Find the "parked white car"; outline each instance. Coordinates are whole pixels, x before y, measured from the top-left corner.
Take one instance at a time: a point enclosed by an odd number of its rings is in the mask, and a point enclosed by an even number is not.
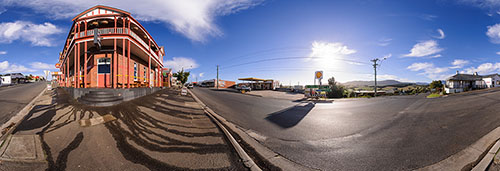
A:
[[[187,96],[187,88],[185,87],[184,86],[181,90],[181,95],[185,96],[186,94]]]

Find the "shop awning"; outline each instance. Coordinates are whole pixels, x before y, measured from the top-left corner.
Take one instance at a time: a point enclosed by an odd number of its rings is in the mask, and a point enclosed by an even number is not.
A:
[[[274,81],[271,79],[263,79],[251,77],[247,78],[240,78],[237,80],[246,81]]]

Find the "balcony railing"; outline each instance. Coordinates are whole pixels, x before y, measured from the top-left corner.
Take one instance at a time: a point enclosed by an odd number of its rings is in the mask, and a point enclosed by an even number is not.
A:
[[[149,50],[153,57],[159,60],[160,60],[158,56],[153,50],[149,48],[149,45],[138,36],[138,35],[131,31],[129,35],[136,39],[139,43]],[[100,35],[105,34],[114,34],[115,32],[114,28],[99,28],[98,31]],[[116,33],[119,34],[129,34],[128,29],[118,28],[117,27]],[[87,30],[87,36],[93,36],[94,34],[94,30]],[[81,32],[78,34],[78,37],[83,37],[85,36],[85,32]],[[70,42],[70,45],[74,42],[75,36],[73,36]]]

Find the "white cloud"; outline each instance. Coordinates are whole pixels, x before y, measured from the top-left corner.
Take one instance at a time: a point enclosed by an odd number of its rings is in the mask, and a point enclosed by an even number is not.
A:
[[[407,69],[411,70],[412,71],[419,71],[424,70],[428,68],[434,67],[434,64],[425,62],[423,63],[414,63],[407,67]]]
[[[2,61],[4,62],[0,62],[0,73],[18,73],[31,72],[35,72],[36,70],[28,68],[27,68],[24,66],[23,65],[11,64],[7,61]]]
[[[420,18],[425,20],[432,21],[438,17],[439,16],[428,14],[424,14],[420,16]]]
[[[468,4],[482,8],[493,10],[500,8],[500,1],[496,0],[460,0],[456,2]]]
[[[0,62],[0,71],[7,70],[9,65],[8,61],[2,61],[4,62]]]
[[[393,75],[385,74],[381,74],[383,75],[377,75],[377,78],[381,80],[397,80],[398,78],[397,76]]]
[[[85,1],[65,0],[13,0],[2,3],[6,6],[19,6],[31,8],[38,13],[45,14],[56,19],[68,19],[73,17],[96,4],[100,4],[118,8],[132,13],[133,16],[142,21],[158,21],[166,24],[176,31],[194,41],[200,42],[204,42],[209,35],[215,37],[223,35],[222,31],[215,25],[215,19],[219,16],[226,16],[255,6],[261,4],[264,0],[146,0],[138,2],[134,0],[89,0]]]
[[[26,21],[16,21],[14,22],[6,22],[0,23],[0,43],[10,43],[15,40],[21,40],[31,42],[32,45],[37,46],[53,46],[53,40],[49,37],[52,35],[57,34],[62,32],[62,30],[54,25],[48,22],[41,24],[34,24],[30,22]]]
[[[414,63],[406,68],[412,71],[424,71],[418,74],[420,75],[424,75],[430,79],[435,80],[441,80],[446,78],[450,75],[448,74],[443,74],[449,70],[449,68],[447,67],[435,67],[433,63],[423,62],[425,63]]]
[[[392,39],[388,38],[383,38],[379,40],[377,44],[377,45],[382,46],[387,46],[391,43]]]
[[[438,58],[443,56],[441,54],[437,54],[430,57],[431,58]]]
[[[199,76],[200,78],[204,76],[204,73],[199,73]]]
[[[435,38],[440,39],[444,39],[445,37],[444,31],[441,29],[437,29],[437,30],[440,35],[435,37]]]
[[[0,51],[0,55],[4,55],[7,54],[7,51]]]
[[[387,59],[393,56],[392,55],[391,53],[388,54],[383,56],[382,59]]]
[[[453,61],[452,64],[453,66],[449,68],[454,69],[461,68],[465,65],[469,63],[469,61],[465,60],[457,59]]]
[[[308,56],[313,57],[319,57],[332,58],[336,58],[347,55],[351,54],[356,53],[356,50],[350,49],[345,45],[341,44],[343,43],[335,42],[331,43],[327,42],[316,42],[316,41],[312,43],[312,51],[310,55]]]
[[[51,70],[55,69],[55,65],[47,64],[48,63],[37,62],[33,62],[31,63],[30,64],[31,68],[35,69],[44,70],[49,70],[53,69]]]
[[[344,64],[359,65],[365,65],[361,62],[359,62],[352,60],[346,59],[347,56],[351,54],[356,53],[356,50],[350,48],[342,43],[338,42],[324,42],[314,41],[311,48],[311,52],[306,60],[307,61],[313,60],[315,67],[320,68],[340,68],[346,65]]]
[[[462,73],[466,73],[471,74],[475,72],[478,72],[480,74],[490,74],[496,72],[500,72],[500,63],[494,63],[496,64],[490,63],[484,63],[476,67],[472,67],[468,68],[461,72]]]
[[[487,25],[487,30],[486,34],[490,39],[491,42],[496,44],[500,44],[500,24],[494,24],[496,25],[488,26]]]
[[[164,61],[165,66],[168,67],[172,68],[172,71],[175,72],[182,70],[182,69],[187,70],[196,68],[199,66],[194,59],[190,58],[182,57],[173,57],[172,60],[170,60]]]
[[[497,55],[500,55],[500,52],[496,52]]]
[[[414,63],[411,65],[406,68],[412,71],[418,71],[433,67],[434,67],[434,64],[425,62],[423,63]]]
[[[429,41],[425,41],[415,44],[412,49],[411,49],[409,54],[404,55],[404,56],[409,57],[422,57],[432,55],[440,52],[444,50],[442,48],[438,47],[438,43],[434,40],[427,40]]]

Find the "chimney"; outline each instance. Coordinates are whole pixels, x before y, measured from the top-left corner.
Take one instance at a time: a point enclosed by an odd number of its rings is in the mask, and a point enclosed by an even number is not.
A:
[[[459,74],[459,71],[457,69],[456,74]]]

